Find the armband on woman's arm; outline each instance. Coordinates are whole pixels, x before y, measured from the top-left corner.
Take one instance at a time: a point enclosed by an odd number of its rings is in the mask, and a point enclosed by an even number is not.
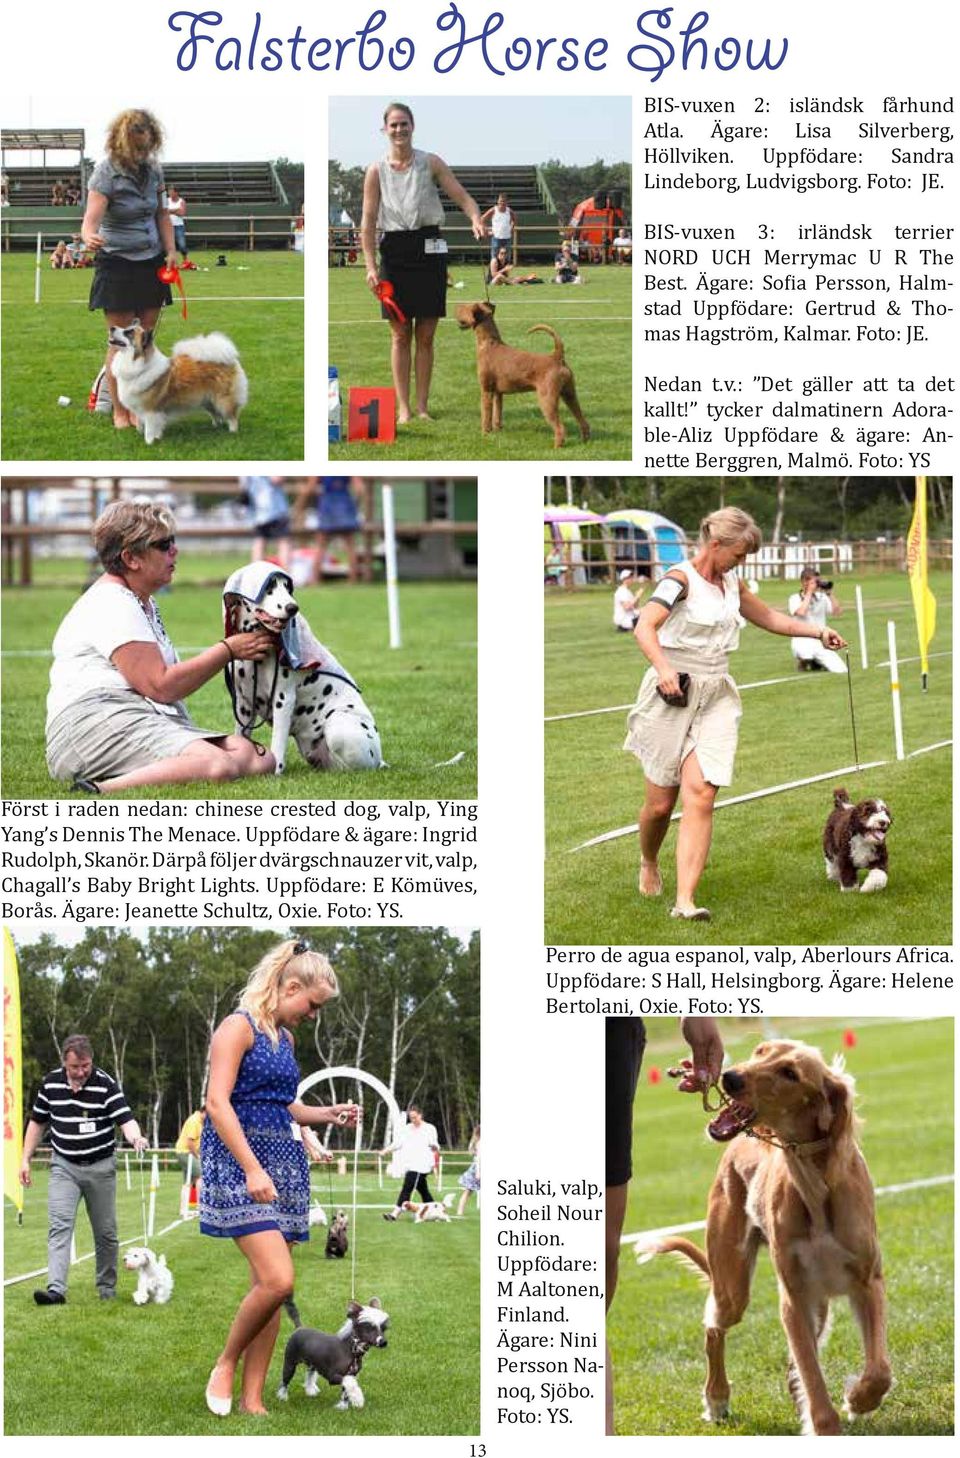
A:
[[[676,604],[686,593],[686,584],[677,579],[666,576],[661,580],[648,600],[648,603],[657,603],[665,607],[668,613],[674,608]]]

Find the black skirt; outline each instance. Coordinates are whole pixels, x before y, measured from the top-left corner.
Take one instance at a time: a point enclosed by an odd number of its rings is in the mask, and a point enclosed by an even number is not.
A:
[[[409,231],[384,233],[380,243],[380,276],[393,285],[395,301],[408,320],[446,317],[447,253],[428,251],[427,239],[441,240],[440,227],[429,226]],[[382,305],[382,317],[387,318],[396,317]]]
[[[89,309],[120,313],[137,313],[142,310],[159,308],[172,303],[171,288],[157,277],[157,270],[165,264],[164,253],[143,261],[132,261],[120,256],[99,251],[95,259],[95,272],[89,299]]]

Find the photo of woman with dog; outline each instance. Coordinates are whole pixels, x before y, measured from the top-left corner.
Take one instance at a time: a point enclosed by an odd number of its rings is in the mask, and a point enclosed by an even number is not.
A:
[[[205,1393],[207,1409],[219,1417],[231,1412],[236,1371],[241,1368],[240,1412],[264,1414],[263,1389],[277,1337],[283,1303],[293,1297],[294,1277],[290,1246],[309,1239],[309,1183],[307,1158],[302,1142],[294,1137],[292,1125],[356,1124],[359,1109],[355,1104],[309,1105],[296,1101],[300,1077],[294,1052],[292,1030],[305,1018],[315,1018],[326,1002],[339,994],[337,978],[327,958],[301,941],[286,940],[265,955],[252,972],[235,1011],[226,1017],[213,1035],[201,1154],[204,1176],[200,1209],[200,1232],[208,1236],[233,1239],[249,1263],[251,1282],[215,1363]]]
[[[658,897],[664,888],[658,858],[679,795],[683,802],[677,842],[677,885],[671,917],[707,922],[710,910],[696,904],[696,893],[710,847],[717,787],[731,785],[741,710],[740,696],[728,669],[728,655],[737,649],[743,619],[773,634],[815,638],[832,651],[848,646],[839,634],[774,609],[752,592],[736,574],[748,555],[760,549],[761,532],[750,515],[738,507],[724,507],[703,518],[696,555],[670,568],[640,612],[634,633],[638,646],[651,665],[640,686],[637,701],[629,716],[625,749],[639,758],[645,774],[645,798],[639,817],[640,851],[639,892],[642,897]]]
[[[46,760],[51,776],[87,793],[106,794],[140,786],[228,780],[273,772],[276,764],[271,753],[241,735],[199,728],[192,722],[182,700],[237,660],[259,660],[271,649],[272,637],[263,630],[232,634],[181,663],[164,627],[154,595],[171,584],[178,558],[173,514],[163,505],[119,500],[106,507],[93,526],[93,542],[104,571],[71,607],[54,636],[46,719]]]
[[[121,111],[107,129],[106,154],[91,173],[82,228],[82,241],[95,254],[95,272],[89,299],[89,310],[103,310],[109,335],[111,328],[127,328],[138,318],[144,330],[153,330],[163,306],[172,303],[171,287],[157,276],[160,267],[176,268],[177,260],[172,219],[165,203],[165,184],[158,156],[163,146],[163,131],[157,119],[148,111],[134,108]],[[113,426],[121,430],[137,423],[120,401],[111,363],[117,348],[108,342],[105,364],[107,381],[113,403]]]
[[[407,104],[394,102],[383,113],[383,131],[389,143],[387,154],[367,168],[364,179],[361,239],[368,288],[383,301],[385,291],[395,308],[382,301],[382,313],[391,326],[391,364],[399,424],[409,423],[413,413],[410,400],[411,364],[415,367],[417,417],[427,419],[434,358],[434,339],[439,319],[446,315],[447,245],[441,234],[444,215],[439,188],[463,210],[478,241],[485,235],[479,207],[439,156],[413,148],[414,116]],[[381,260],[377,264],[377,238]]]

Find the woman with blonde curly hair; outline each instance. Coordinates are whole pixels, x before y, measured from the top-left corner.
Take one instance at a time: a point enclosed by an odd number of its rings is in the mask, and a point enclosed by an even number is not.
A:
[[[771,633],[793,637],[819,637],[826,648],[843,649],[847,643],[836,633],[775,610],[750,591],[738,573],[749,554],[758,551],[762,538],[755,521],[741,508],[726,507],[709,514],[701,524],[698,548],[693,558],[670,569],[641,610],[634,633],[639,648],[651,664],[629,716],[625,748],[640,760],[645,774],[645,798],[639,817],[640,847],[639,893],[645,897],[657,897],[663,889],[658,857],[679,794],[683,803],[677,842],[677,884],[672,916],[686,920],[710,920],[710,911],[696,905],[696,891],[711,846],[713,809],[717,788],[731,784],[741,710],[740,696],[728,669],[728,654],[737,648],[744,619]]]
[[[265,631],[232,634],[181,663],[164,627],[154,594],[171,583],[177,564],[176,526],[170,510],[156,503],[119,501],[111,503],[95,522],[92,538],[104,571],[68,611],[55,634],[47,704],[46,758],[53,779],[72,780],[74,788],[99,795],[142,786],[236,779],[246,775],[274,772],[274,756],[242,735],[198,728],[181,701],[222,671],[233,659],[258,660],[272,649],[273,637]]]
[[[170,286],[158,278],[158,268],[177,265],[172,222],[165,205],[165,183],[158,157],[163,144],[163,131],[157,119],[145,109],[125,109],[112,121],[107,133],[105,155],[89,178],[87,203],[82,225],[82,240],[95,254],[95,272],[88,308],[104,310],[108,333],[111,327],[128,327],[138,318],[145,329],[153,329],[163,306],[171,302]],[[113,403],[114,427],[123,429],[137,422],[119,402],[111,362],[116,349],[108,344],[105,364],[107,381]]]
[[[230,1414],[237,1367],[242,1367],[240,1411],[263,1414],[263,1388],[278,1333],[282,1303],[293,1294],[294,1276],[290,1245],[309,1239],[309,1184],[307,1160],[302,1141],[294,1135],[293,1125],[356,1124],[359,1109],[354,1104],[308,1105],[296,1100],[299,1078],[292,1031],[304,1018],[316,1016],[327,1001],[338,995],[337,979],[328,959],[302,941],[284,940],[265,956],[251,974],[234,1013],[225,1017],[212,1038],[201,1159],[204,1175],[200,1207],[200,1233],[233,1240],[249,1262],[251,1285],[237,1312],[207,1384],[206,1404],[219,1417]]]

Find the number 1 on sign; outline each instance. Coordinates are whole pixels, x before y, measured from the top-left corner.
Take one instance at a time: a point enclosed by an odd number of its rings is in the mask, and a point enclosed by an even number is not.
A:
[[[368,443],[387,444],[396,440],[395,417],[396,398],[394,390],[390,388],[353,387],[349,391],[347,440]]]

